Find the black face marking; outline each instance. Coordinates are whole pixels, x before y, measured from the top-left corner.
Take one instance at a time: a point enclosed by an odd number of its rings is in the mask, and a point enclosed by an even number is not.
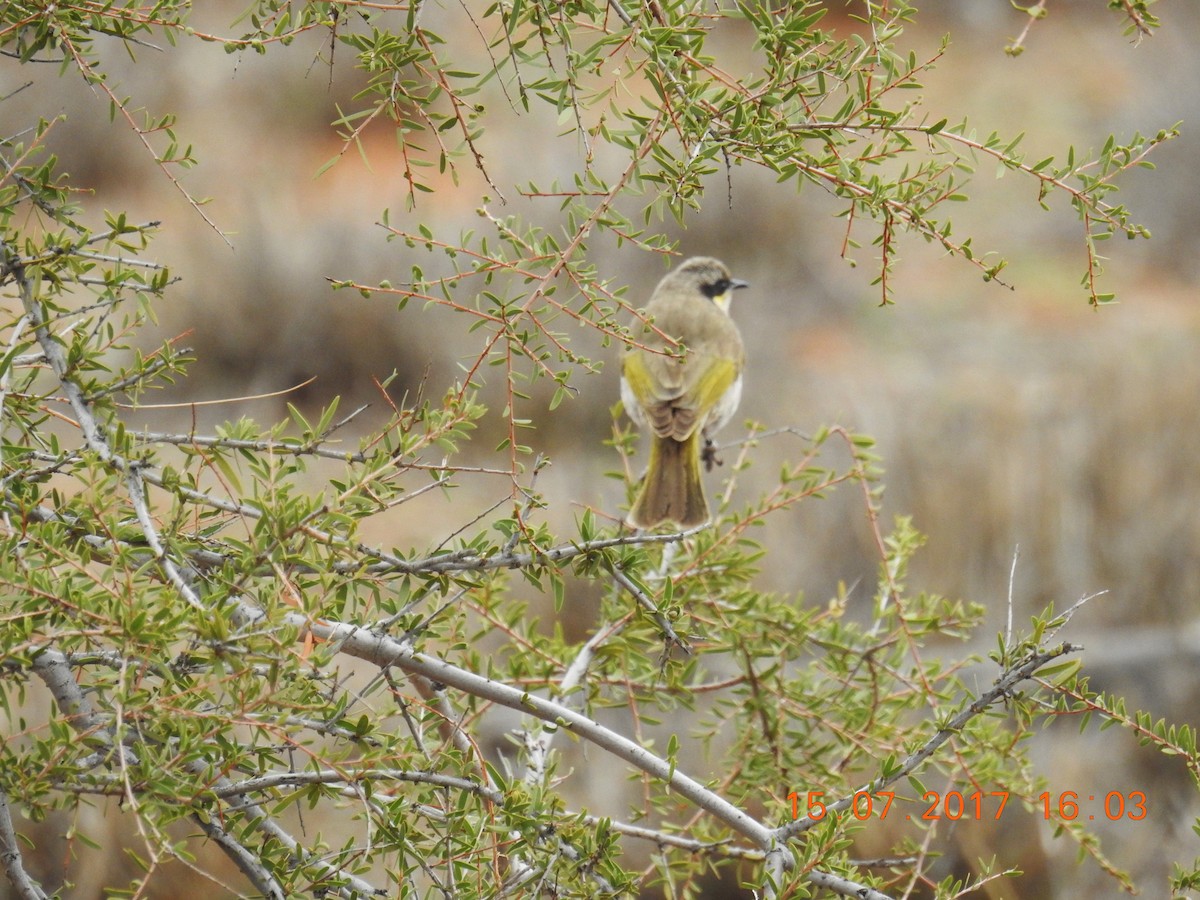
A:
[[[702,284],[701,289],[704,294],[711,299],[714,299],[721,296],[731,289],[733,283],[731,279],[723,277],[714,282]]]

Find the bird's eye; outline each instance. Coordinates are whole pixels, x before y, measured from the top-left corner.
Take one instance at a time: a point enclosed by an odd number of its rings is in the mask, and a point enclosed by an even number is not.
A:
[[[722,278],[714,282],[705,284],[702,288],[703,292],[712,300],[723,295],[730,290],[732,282],[727,278]]]

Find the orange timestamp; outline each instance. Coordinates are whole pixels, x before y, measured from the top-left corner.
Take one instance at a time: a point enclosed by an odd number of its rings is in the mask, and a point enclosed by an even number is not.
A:
[[[1148,816],[1147,796],[1143,791],[1110,791],[1102,795],[1065,791],[1055,794],[1047,791],[1037,796],[1044,819],[1075,820],[1079,818],[1140,821]],[[905,820],[931,821],[942,820],[999,820],[1004,812],[1010,797],[1009,791],[985,791],[964,792],[952,790],[947,792],[925,791],[921,799],[923,809],[916,813],[904,813]],[[823,791],[793,792],[788,793],[793,819],[807,818],[817,822],[830,815],[851,817],[861,822],[875,817],[887,819],[897,795],[893,791],[855,792],[847,806],[841,803],[831,812]]]

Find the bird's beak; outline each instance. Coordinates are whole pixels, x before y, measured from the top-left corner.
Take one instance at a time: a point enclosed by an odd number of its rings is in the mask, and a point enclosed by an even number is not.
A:
[[[729,286],[722,295],[713,298],[717,306],[723,311],[728,313],[731,305],[733,291],[737,289],[749,287],[749,282],[738,279],[730,279]]]

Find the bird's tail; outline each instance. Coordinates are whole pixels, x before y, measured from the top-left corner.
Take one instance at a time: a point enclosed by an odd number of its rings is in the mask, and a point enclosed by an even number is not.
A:
[[[709,511],[702,484],[700,468],[700,432],[698,428],[683,442],[667,437],[653,436],[648,469],[629,517],[630,524],[641,529],[652,528],[665,521],[672,521],[683,529],[703,524],[709,520]]]

